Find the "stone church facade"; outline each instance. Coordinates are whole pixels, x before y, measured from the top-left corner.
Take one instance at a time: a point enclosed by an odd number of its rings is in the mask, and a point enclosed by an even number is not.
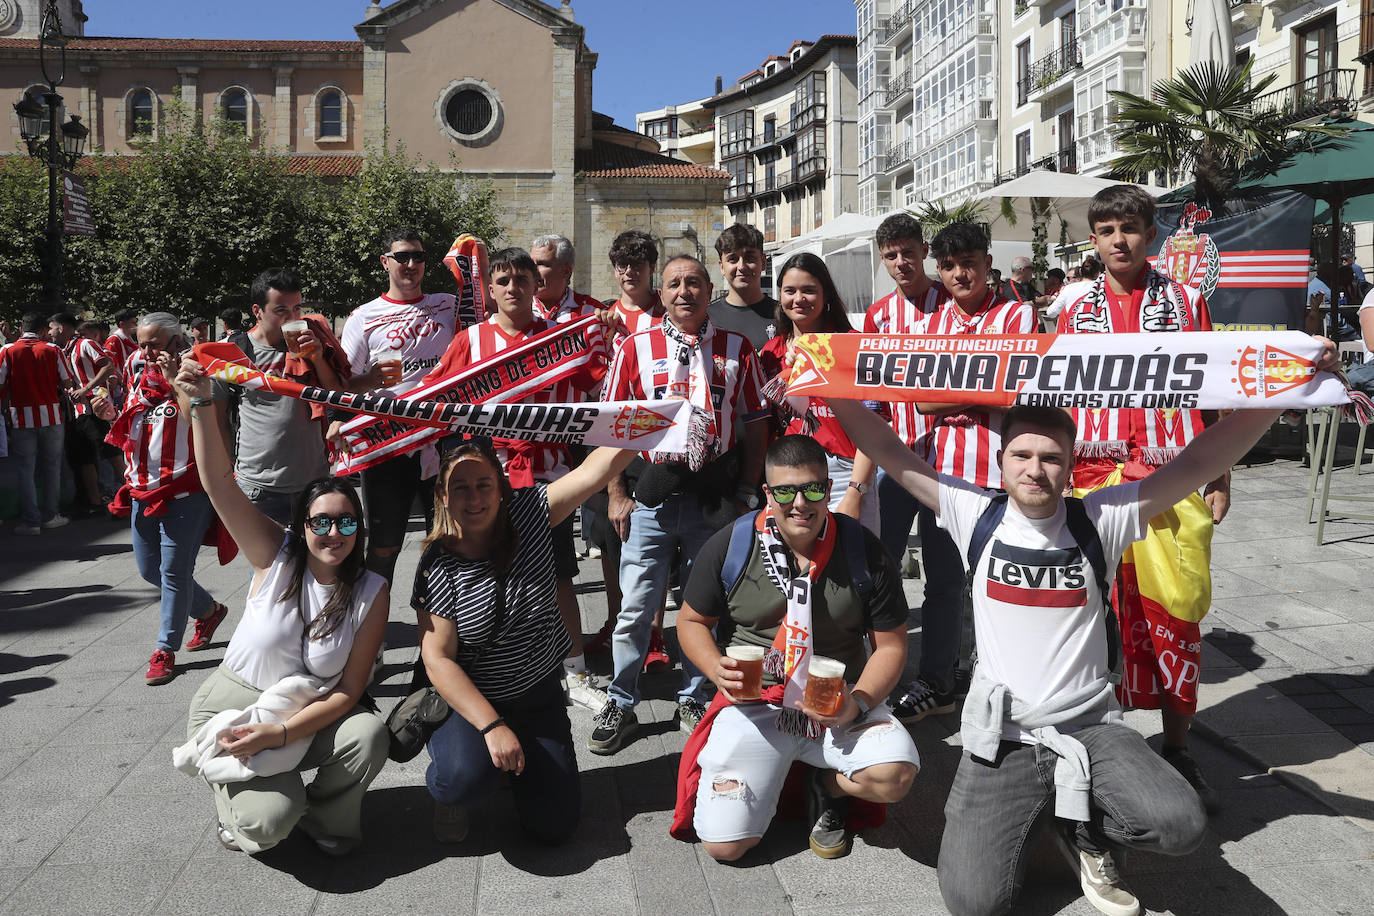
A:
[[[541,233],[567,234],[577,248],[576,286],[603,298],[617,291],[605,254],[614,235],[625,228],[642,228],[660,238],[664,253],[689,252],[713,263],[712,242],[720,228],[726,173],[659,155],[656,141],[615,125],[591,108],[596,58],[568,0],[557,7],[534,0],[403,0],[367,6],[353,41],[131,38],[86,36],[81,0],[60,0],[59,7],[68,37],[63,115],[78,114],[91,130],[88,151],[108,155],[136,155],[143,138],[157,135],[174,100],[206,119],[218,115],[241,125],[254,144],[288,151],[296,168],[347,177],[360,172],[367,144],[399,140],[421,160],[491,181],[498,193],[510,243],[524,245]],[[37,43],[40,0],[0,0],[0,96],[17,100],[40,84]],[[17,117],[7,109],[13,154],[22,154]]]

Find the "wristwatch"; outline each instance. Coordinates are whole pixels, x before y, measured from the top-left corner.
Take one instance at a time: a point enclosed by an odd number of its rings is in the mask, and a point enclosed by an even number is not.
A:
[[[867,718],[871,711],[871,707],[859,696],[851,694],[853,700],[859,711],[858,715],[852,720],[851,724],[857,724],[863,722]]]
[[[860,492],[861,495],[865,495],[868,491],[870,485],[866,483],[858,482],[850,480],[847,487],[855,489]]]

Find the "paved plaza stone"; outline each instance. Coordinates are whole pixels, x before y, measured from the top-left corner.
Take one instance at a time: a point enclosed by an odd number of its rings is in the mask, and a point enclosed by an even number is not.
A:
[[[209,652],[178,654],[178,677],[166,686],[147,687],[142,678],[156,630],[157,592],[137,576],[124,524],[89,519],[35,538],[0,537],[0,913],[291,913],[900,914],[943,913],[935,873],[945,798],[959,756],[956,716],[939,717],[912,728],[924,765],[909,799],[891,808],[886,826],[862,834],[845,860],[821,861],[808,850],[803,821],[778,819],[760,847],[735,866],[715,863],[697,846],[668,838],[676,765],[685,738],[675,721],[676,672],[646,677],[639,736],[617,756],[597,757],[580,750],[585,814],[572,843],[552,849],[529,845],[518,834],[508,793],[494,793],[465,844],[441,847],[430,836],[431,803],[422,781],[427,754],[405,765],[388,764],[364,803],[365,845],[349,859],[328,859],[298,835],[258,859],[224,850],[216,840],[213,802],[205,785],[172,769],[169,750],[184,738],[188,700],[216,664],[241,613],[248,576],[242,559],[220,568],[208,549],[200,555],[199,580],[232,611]],[[1181,859],[1130,854],[1121,870],[1149,911],[1182,914],[1360,914],[1374,911],[1374,588],[1368,582],[1374,550],[1374,522],[1331,521],[1320,549],[1304,517],[1307,473],[1294,459],[1259,449],[1236,475],[1233,515],[1216,531],[1214,609],[1204,622],[1204,670],[1195,754],[1225,802],[1197,853]],[[373,692],[385,711],[402,695],[417,648],[408,600],[420,533],[412,530],[399,569],[383,679]],[[1036,837],[1020,913],[1093,914],[1048,843]],[[585,630],[593,633],[605,615],[598,562],[585,562],[580,580]],[[1158,747],[1159,714],[1138,712],[1127,716]],[[1374,476],[1355,478],[1347,466],[1332,492],[1360,492]],[[589,712],[573,709],[573,731],[583,747],[591,725]],[[912,606],[919,604],[920,580],[907,580]],[[920,626],[913,625],[913,670]]]

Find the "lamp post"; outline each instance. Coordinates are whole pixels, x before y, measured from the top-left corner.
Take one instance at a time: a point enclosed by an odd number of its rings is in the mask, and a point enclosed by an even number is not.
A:
[[[48,215],[43,256],[42,303],[56,310],[63,306],[63,228],[60,207],[59,181],[63,170],[70,170],[81,157],[89,130],[75,114],[59,128],[58,117],[63,102],[57,88],[64,82],[66,39],[63,34],[56,0],[47,0],[40,21],[39,54],[40,66],[47,89],[42,94],[42,104],[28,93],[13,106],[20,123],[20,131],[30,156],[44,163],[48,171]]]

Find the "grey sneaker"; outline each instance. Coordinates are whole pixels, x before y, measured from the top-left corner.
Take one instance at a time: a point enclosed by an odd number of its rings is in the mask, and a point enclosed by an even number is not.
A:
[[[70,519],[60,514],[56,514],[51,518],[41,523],[42,529],[55,529],[69,525]]]
[[[1079,875],[1080,885],[1086,900],[1096,909],[1107,916],[1138,916],[1141,912],[1140,903],[1133,893],[1126,888],[1120,877],[1110,852],[1095,853],[1079,849],[1073,841],[1071,830],[1054,830],[1059,847],[1071,866]]]
[[[679,699],[678,706],[680,728],[690,734],[697,726],[705,715],[706,709],[705,704],[693,699]]]
[[[850,850],[851,840],[845,826],[849,805],[848,797],[835,798],[827,793],[822,780],[824,771],[815,769],[807,780],[808,818],[813,824],[809,837],[810,848],[819,858],[832,859],[845,856]]]
[[[433,817],[432,828],[435,839],[441,843],[459,843],[466,839],[469,831],[469,816],[467,806],[436,804]]]
[[[909,685],[903,695],[893,707],[893,715],[904,724],[911,724],[919,721],[930,715],[938,715],[952,713],[957,708],[954,693],[937,693],[934,687],[923,678],[918,678]]]
[[[621,707],[612,700],[608,700],[594,719],[597,724],[589,737],[588,747],[591,752],[600,755],[610,755],[616,753],[632,735],[637,728],[637,718],[633,709]]]
[[[1222,807],[1219,795],[1207,782],[1203,776],[1198,765],[1185,748],[1178,748],[1165,746],[1161,753],[1164,759],[1192,786],[1209,815],[1218,813]]]

